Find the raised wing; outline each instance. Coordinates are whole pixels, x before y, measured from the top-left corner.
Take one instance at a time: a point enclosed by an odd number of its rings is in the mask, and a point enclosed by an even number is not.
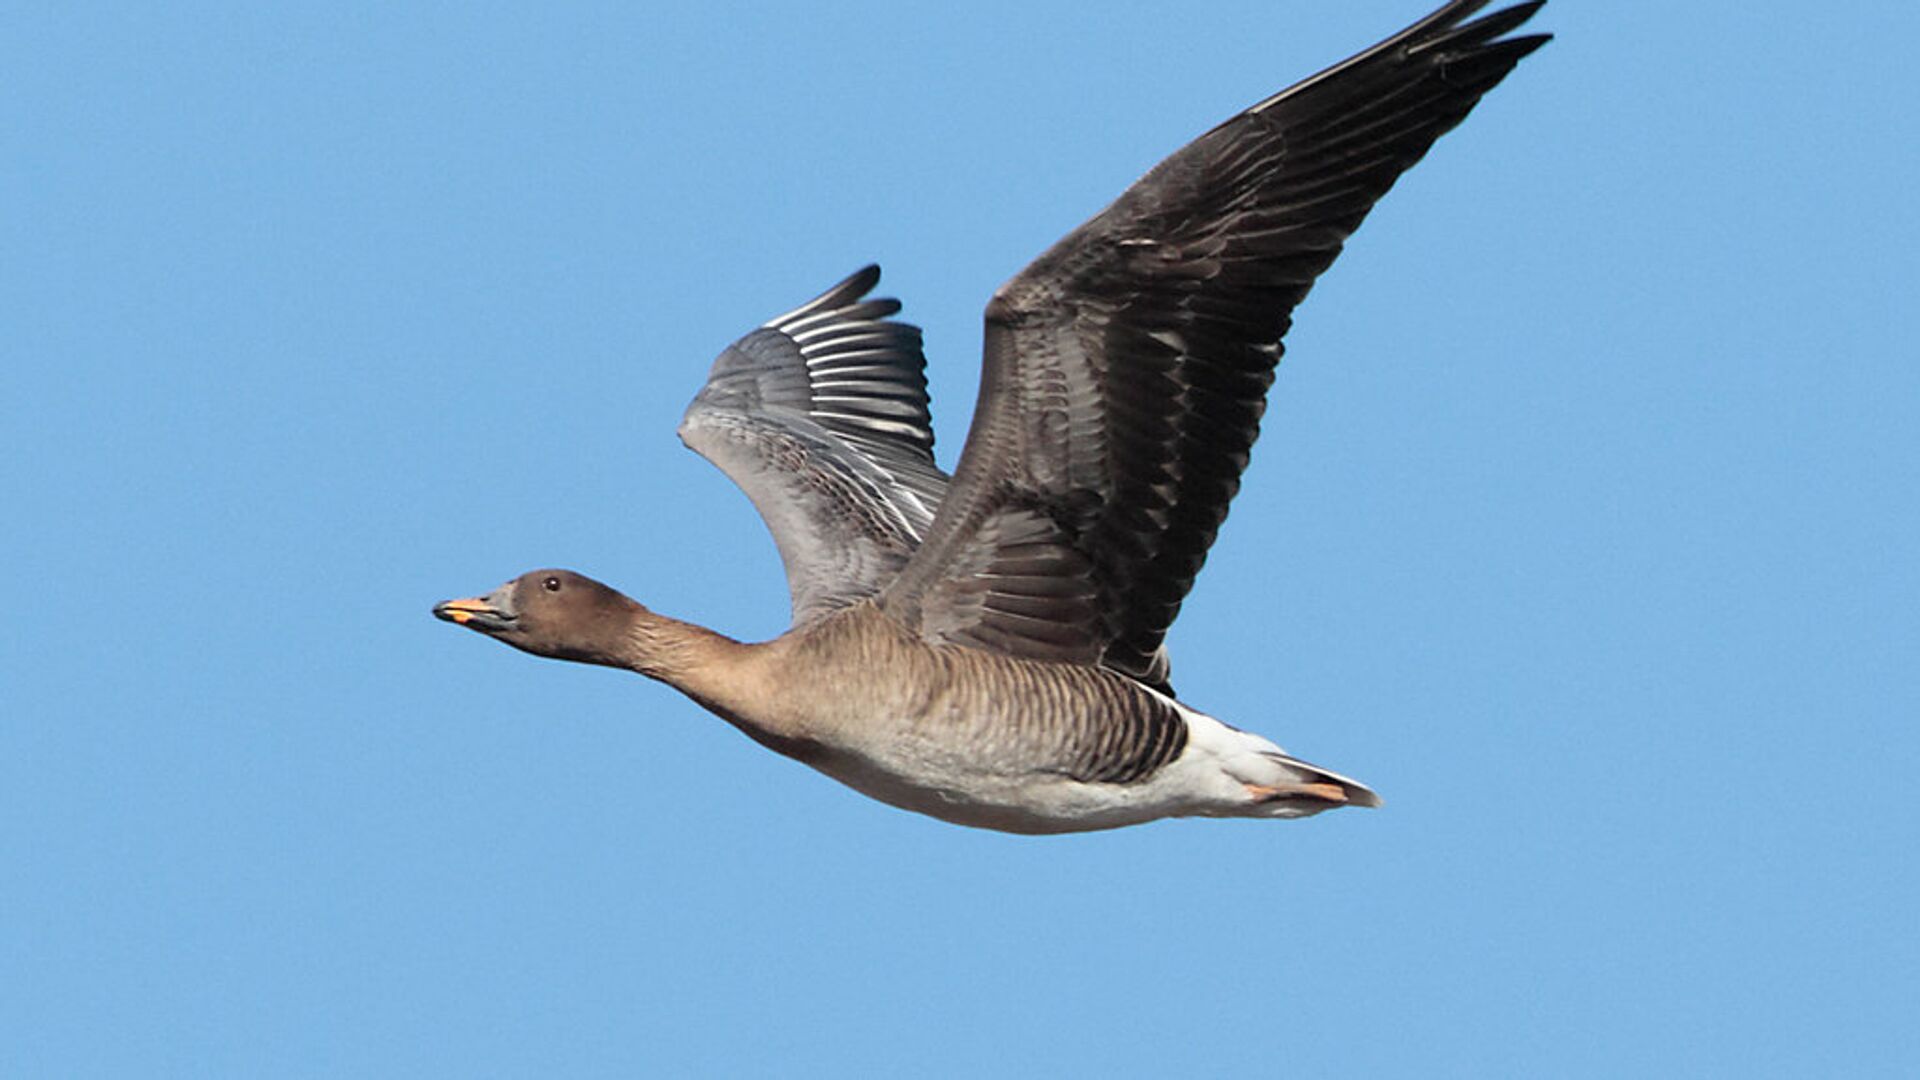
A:
[[[862,299],[879,281],[879,267],[870,265],[808,303],[741,338],[720,355],[678,429],[683,442],[719,467],[748,495],[773,535],[787,571],[795,626],[870,595],[895,576],[921,542],[946,491],[949,477],[936,466],[919,328],[890,319],[901,307],[895,299]]]
[[[1162,641],[1206,556],[1249,459],[1291,313],[1380,196],[1546,36],[1505,37],[1541,5],[1529,2],[1465,23],[1488,0],[1456,0],[1393,38],[1252,107],[1184,147],[1001,288],[987,307],[982,391],[953,487],[924,545],[881,599],[887,610],[931,640],[965,643],[1030,657],[1102,664],[1164,689],[1168,672]]]

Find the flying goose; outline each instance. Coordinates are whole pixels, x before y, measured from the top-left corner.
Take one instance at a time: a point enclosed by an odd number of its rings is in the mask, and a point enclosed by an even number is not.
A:
[[[881,801],[960,824],[1029,834],[1105,829],[1171,816],[1295,818],[1346,805],[1379,806],[1373,791],[1183,704],[1172,695],[1164,637],[1201,567],[1247,464],[1292,311],[1380,196],[1547,35],[1508,36],[1542,5],[1534,0],[1468,22],[1489,0],[1455,0],[1391,38],[1238,114],[1174,154],[999,289],[986,306],[983,381],[969,436],[952,477],[936,465],[919,330],[894,319],[899,302],[868,297],[880,274],[871,266],[737,341],[720,355],[678,430],[684,442],[726,472],[751,499],[775,538],[789,581],[794,622],[781,637],[753,645],[656,613],[607,586],[567,570],[534,570],[481,597],[439,603],[433,614],[537,655],[629,669],[670,684],[760,742]]]

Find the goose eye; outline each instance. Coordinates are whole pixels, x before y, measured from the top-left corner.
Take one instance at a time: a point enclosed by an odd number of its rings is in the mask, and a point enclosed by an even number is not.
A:
[[[549,592],[558,592],[561,587],[561,582],[556,576],[548,576],[543,580],[542,585],[545,590]]]

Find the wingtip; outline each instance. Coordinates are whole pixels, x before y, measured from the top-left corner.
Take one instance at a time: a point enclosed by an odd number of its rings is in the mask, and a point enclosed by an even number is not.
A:
[[[1437,21],[1424,32],[1411,35],[1406,42],[1411,54],[1437,53],[1449,57],[1462,56],[1494,50],[1511,51],[1510,47],[1519,42],[1533,42],[1520,53],[1530,52],[1551,35],[1541,34],[1517,38],[1504,37],[1526,23],[1544,6],[1545,0],[1527,0],[1471,21],[1460,21],[1473,10],[1460,11],[1450,18]]]
[[[882,275],[881,267],[877,262],[867,264],[854,272],[843,282],[841,287],[854,288],[856,296],[862,296],[871,291],[880,282]]]
[[[1527,0],[1525,2],[1501,9],[1469,24],[1462,29],[1474,29],[1485,35],[1482,40],[1491,41],[1511,32],[1528,22],[1544,5],[1547,0]]]
[[[1437,55],[1443,64],[1468,56],[1503,54],[1513,63],[1551,39],[1550,33],[1503,40],[1499,37],[1524,24],[1545,5],[1546,0],[1526,0],[1473,20],[1492,0],[1453,0],[1380,42],[1286,88],[1246,109],[1246,113],[1263,113],[1295,97],[1357,69],[1365,68],[1397,53],[1404,57]],[[1523,43],[1517,50],[1512,47],[1515,42]]]
[[[881,269],[878,263],[870,263],[855,271],[827,290],[807,306],[809,310],[844,307],[863,298],[876,287],[881,277]]]
[[[852,305],[871,292],[881,278],[881,267],[876,263],[869,263],[827,289],[809,301],[762,324],[763,328],[781,328],[795,324],[822,312],[830,312]]]

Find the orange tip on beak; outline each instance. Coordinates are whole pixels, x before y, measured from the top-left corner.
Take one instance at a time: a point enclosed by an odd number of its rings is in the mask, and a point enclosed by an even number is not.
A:
[[[442,618],[464,626],[477,615],[490,610],[485,601],[479,598],[472,598],[448,601],[436,606],[433,612]]]

